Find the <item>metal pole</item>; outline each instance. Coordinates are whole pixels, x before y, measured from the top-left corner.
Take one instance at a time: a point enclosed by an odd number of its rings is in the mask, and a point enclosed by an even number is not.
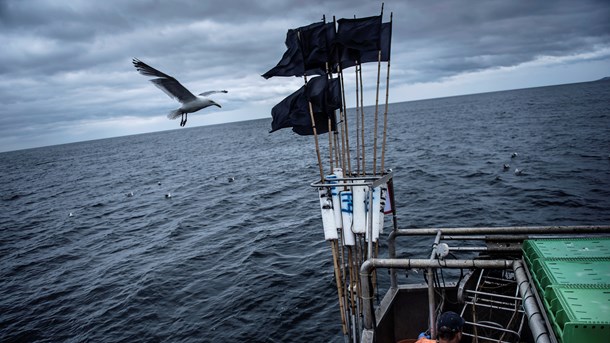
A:
[[[371,187],[367,187],[369,196],[368,206],[365,207],[365,210],[368,216],[367,224],[368,242],[367,249],[368,249],[367,253],[368,259],[374,258],[373,251],[373,196],[373,190]]]
[[[428,289],[428,294],[429,316],[429,326],[431,334],[431,339],[436,339],[435,311],[436,304],[435,303],[435,292],[433,279],[434,275],[432,266],[427,269]],[[439,230],[435,238],[432,248],[430,259],[432,261],[436,259],[436,249],[440,241],[441,235],[441,231]]]
[[[516,281],[517,281],[519,292],[522,298],[523,307],[527,315],[530,328],[536,343],[550,343],[549,333],[546,328],[540,309],[531,290],[531,286],[525,273],[523,265],[520,261],[514,261],[513,266]]]
[[[393,227],[388,239],[388,249],[390,254],[390,258],[395,258],[396,252],[396,247],[395,243],[396,239],[396,233],[398,229],[397,219],[397,215],[395,199],[393,180],[393,176],[387,181],[388,189],[388,200],[390,203],[392,214],[392,221]],[[398,284],[397,281],[396,271],[394,269],[390,269],[391,281],[391,287],[396,288]],[[383,163],[383,156],[382,158],[382,165]],[[390,175],[392,172],[390,169]],[[382,171],[383,173],[383,166]]]
[[[400,229],[396,230],[396,236],[431,235],[435,235],[439,229],[444,235],[477,234],[509,234],[513,235],[520,234],[564,234],[571,233],[575,234],[582,233],[610,233],[610,225],[597,225],[593,226],[528,226],[500,227],[486,227],[464,228],[426,228]]]

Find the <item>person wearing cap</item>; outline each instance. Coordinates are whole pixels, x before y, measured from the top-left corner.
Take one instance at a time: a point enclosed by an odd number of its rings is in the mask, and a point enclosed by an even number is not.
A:
[[[451,311],[447,311],[440,315],[437,321],[436,330],[438,340],[432,340],[422,335],[420,337],[416,343],[459,343],[462,337],[462,332],[464,323],[464,319],[460,315],[456,313]]]
[[[455,343],[460,342],[462,336],[462,332],[465,320],[458,314],[450,311],[443,313],[438,319],[437,324],[437,335],[440,343]]]

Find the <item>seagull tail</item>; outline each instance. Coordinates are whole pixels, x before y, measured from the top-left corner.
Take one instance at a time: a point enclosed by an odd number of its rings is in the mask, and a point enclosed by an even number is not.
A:
[[[179,109],[175,110],[174,110],[168,113],[167,117],[169,118],[167,119],[176,119],[180,116],[182,115],[182,111]]]

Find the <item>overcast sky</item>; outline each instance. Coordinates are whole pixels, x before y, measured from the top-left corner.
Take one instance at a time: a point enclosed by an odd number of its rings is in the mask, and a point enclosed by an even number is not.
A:
[[[75,0],[0,0],[0,151],[6,151],[78,141],[179,128],[179,121],[169,121],[165,114],[179,106],[134,69],[130,60],[135,57],[176,78],[194,93],[225,88],[229,93],[210,96],[224,107],[207,108],[189,117],[187,127],[269,117],[272,106],[303,85],[301,78],[274,78],[266,80],[260,76],[278,62],[285,50],[284,41],[287,30],[319,21],[324,14],[328,20],[376,15],[380,12],[382,2],[345,0],[328,1],[268,0],[247,1]],[[391,68],[390,102],[595,80],[610,75],[610,1],[578,0],[552,1],[403,1],[385,1],[384,22],[393,11],[393,36]],[[376,66],[367,65],[364,71],[369,92],[375,86]],[[374,96],[365,95],[366,104],[374,104]]]

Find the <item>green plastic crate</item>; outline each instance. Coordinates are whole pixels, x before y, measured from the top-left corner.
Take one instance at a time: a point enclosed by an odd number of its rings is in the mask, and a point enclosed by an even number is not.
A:
[[[523,255],[530,269],[534,261],[538,259],[555,259],[576,258],[583,259],[610,258],[610,238],[584,238],[582,239],[577,238],[573,239],[546,239],[526,240],[523,245]]]
[[[547,287],[555,285],[593,285],[610,287],[610,258],[606,259],[537,259],[532,264],[531,273],[540,291],[544,293]]]
[[[545,299],[548,305],[548,312],[557,337],[563,343],[578,343],[582,342],[591,343],[608,343],[610,335],[610,289],[601,287],[578,288],[567,286],[552,286],[549,291],[545,294]]]

